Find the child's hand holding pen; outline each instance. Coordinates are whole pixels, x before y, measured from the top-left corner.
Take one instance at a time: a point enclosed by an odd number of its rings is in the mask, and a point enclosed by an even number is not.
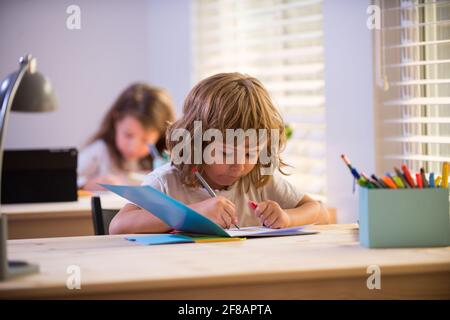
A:
[[[233,224],[239,230],[237,215],[236,217],[235,207],[233,203],[227,199],[223,197],[217,197],[214,191],[208,184],[198,171],[199,170],[195,167],[191,170],[195,175],[204,188],[205,188],[212,198],[199,203],[201,208],[195,210],[201,213],[203,209],[205,216],[209,217],[218,223],[223,227],[228,228]]]
[[[212,198],[196,203],[189,205],[190,208],[209,218],[224,228],[229,228],[233,225],[237,225],[238,221],[236,213],[235,206],[232,202],[224,197],[220,196],[217,196]]]

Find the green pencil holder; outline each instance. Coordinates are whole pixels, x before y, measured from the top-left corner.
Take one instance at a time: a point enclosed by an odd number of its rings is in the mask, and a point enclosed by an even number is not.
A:
[[[449,189],[436,188],[420,189],[369,189],[359,187],[359,230],[360,242],[364,247],[375,248],[418,247],[450,246]]]

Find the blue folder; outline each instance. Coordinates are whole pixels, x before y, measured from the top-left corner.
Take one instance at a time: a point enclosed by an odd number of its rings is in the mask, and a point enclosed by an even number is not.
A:
[[[221,227],[209,219],[193,210],[187,206],[156,189],[149,186],[127,186],[100,184],[105,188],[113,192],[130,201],[136,205],[150,212],[157,217],[176,230],[190,233],[214,235],[225,237],[231,236]]]

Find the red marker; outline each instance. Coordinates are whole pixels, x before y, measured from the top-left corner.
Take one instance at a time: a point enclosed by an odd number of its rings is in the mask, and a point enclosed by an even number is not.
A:
[[[249,200],[249,202],[248,202],[250,207],[254,210],[257,208],[257,204],[253,201]]]
[[[410,186],[413,188],[415,188],[416,187],[414,181],[406,164],[403,164],[402,167],[402,171],[404,172],[405,178]]]
[[[416,177],[418,188],[423,188],[422,178],[420,173],[416,173]]]

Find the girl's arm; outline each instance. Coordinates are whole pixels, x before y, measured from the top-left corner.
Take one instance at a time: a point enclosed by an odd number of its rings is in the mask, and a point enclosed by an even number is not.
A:
[[[168,232],[173,229],[167,225],[157,217],[142,209],[133,204],[127,204],[115,215],[110,224],[109,229],[109,234],[120,234],[143,233],[164,233]]]
[[[108,175],[110,176],[101,176],[90,179],[88,179],[86,183],[80,187],[85,190],[94,191],[101,190],[105,190],[104,188],[99,185],[99,183],[106,184],[122,184],[122,181],[118,178],[112,175]]]
[[[123,182],[120,178],[112,173],[110,165],[109,152],[106,145],[103,141],[97,140],[81,150],[78,156],[77,181],[78,188],[81,188],[85,190],[105,190],[97,183],[110,184],[122,184]],[[98,174],[103,171],[103,174]]]

